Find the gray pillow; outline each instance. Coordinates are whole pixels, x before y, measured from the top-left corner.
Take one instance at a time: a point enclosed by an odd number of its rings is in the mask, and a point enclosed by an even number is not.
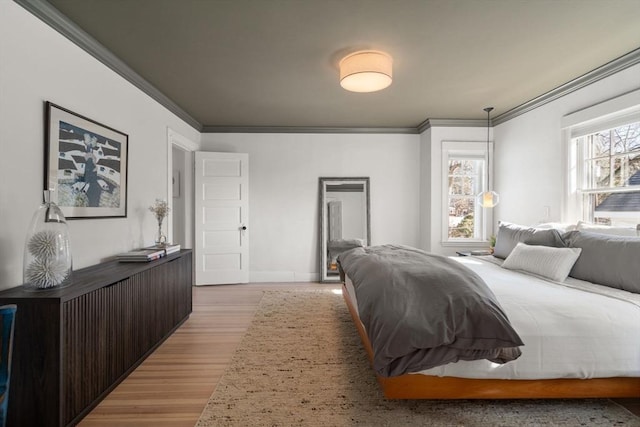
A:
[[[494,249],[494,256],[499,258],[506,259],[507,257],[519,242],[531,245],[538,245],[554,247],[565,247],[560,233],[555,229],[538,229],[500,221]]]
[[[640,238],[634,237],[616,236],[580,231],[572,231],[565,234],[563,238],[569,247],[581,248],[582,252],[569,274],[570,277],[624,290],[635,293],[640,293]]]

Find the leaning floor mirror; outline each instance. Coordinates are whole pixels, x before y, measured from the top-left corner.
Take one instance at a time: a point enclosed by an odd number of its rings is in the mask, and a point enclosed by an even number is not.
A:
[[[340,281],[337,258],[340,253],[353,248],[370,245],[370,210],[369,177],[321,177],[319,181],[320,191],[320,261],[321,281],[326,282]]]

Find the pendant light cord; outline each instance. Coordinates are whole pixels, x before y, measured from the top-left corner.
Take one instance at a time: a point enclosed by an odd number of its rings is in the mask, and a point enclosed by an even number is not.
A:
[[[486,191],[488,192],[491,191],[490,180],[490,157],[489,144],[490,130],[489,132],[490,124],[490,113],[493,109],[493,107],[488,107],[483,110],[487,112],[487,187]]]

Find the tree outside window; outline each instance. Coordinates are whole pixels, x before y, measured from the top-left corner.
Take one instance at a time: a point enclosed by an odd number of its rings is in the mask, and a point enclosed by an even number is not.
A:
[[[481,239],[481,210],[475,204],[475,196],[481,192],[484,163],[483,159],[450,156],[448,164],[448,239]]]

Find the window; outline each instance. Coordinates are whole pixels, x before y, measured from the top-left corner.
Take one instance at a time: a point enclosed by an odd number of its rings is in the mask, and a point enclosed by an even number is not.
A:
[[[487,219],[484,210],[477,205],[476,196],[485,189],[486,173],[486,143],[470,142],[443,142],[443,205],[445,209],[443,213],[443,242],[478,242],[486,240]]]
[[[578,186],[582,201],[582,219],[608,225],[618,225],[635,224],[640,222],[640,120],[623,125],[597,131],[574,139],[579,167]]]
[[[632,225],[640,223],[640,89],[563,117],[563,127],[568,149],[568,165],[564,220],[570,222],[581,220],[608,225]]]

